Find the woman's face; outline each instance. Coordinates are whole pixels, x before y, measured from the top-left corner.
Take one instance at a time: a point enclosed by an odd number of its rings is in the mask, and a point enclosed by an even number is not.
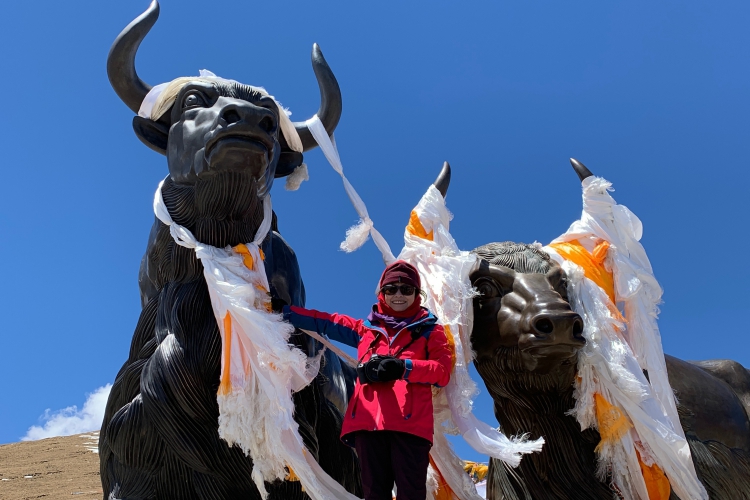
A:
[[[400,312],[406,310],[414,303],[417,292],[415,288],[401,283],[390,283],[383,286],[382,289],[386,304],[395,311]],[[411,295],[403,295],[404,289],[411,288]]]

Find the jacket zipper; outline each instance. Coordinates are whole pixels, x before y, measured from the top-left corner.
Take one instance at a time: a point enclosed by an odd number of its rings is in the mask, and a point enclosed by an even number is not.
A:
[[[383,335],[387,342],[388,346],[388,353],[391,354],[393,344],[398,336],[405,330],[407,330],[411,327],[427,321],[430,317],[430,315],[411,324],[405,326],[394,335],[392,339],[389,339],[387,333],[381,329],[372,325],[368,326],[378,334]],[[406,388],[406,395],[405,410],[407,413],[402,417],[406,420],[410,419],[413,405],[413,397],[411,397],[410,392]],[[361,393],[362,389],[361,383],[352,398],[354,401],[354,405],[352,409],[351,418],[355,417],[358,400],[357,396]],[[378,403],[378,408],[375,419],[375,428],[372,430],[377,430],[382,416],[382,409],[380,404]],[[408,387],[409,382],[404,380]],[[362,356],[364,357],[367,353]]]

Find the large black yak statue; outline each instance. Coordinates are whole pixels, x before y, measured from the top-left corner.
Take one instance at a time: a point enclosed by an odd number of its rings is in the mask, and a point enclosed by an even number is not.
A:
[[[544,251],[532,245],[505,242],[488,244],[473,250],[482,259],[470,278],[480,294],[474,301],[474,324],[471,339],[476,354],[475,365],[494,401],[496,416],[507,436],[528,432],[533,440],[542,436],[547,440],[541,453],[525,456],[518,468],[511,469],[492,459],[488,479],[488,499],[527,500],[569,499],[582,500],[610,500],[616,497],[607,480],[601,481],[596,478],[597,461],[595,449],[600,440],[598,431],[591,429],[582,432],[579,424],[569,412],[575,405],[573,384],[576,376],[577,356],[584,343],[582,318],[571,310],[568,300],[565,273]],[[669,381],[677,396],[679,417],[690,447],[695,468],[712,500],[750,499],[750,373],[738,363],[727,360],[688,362],[666,355]],[[579,163],[573,162],[581,180],[592,174]]]
[[[252,462],[238,447],[230,447],[218,436],[217,390],[219,386],[221,342],[202,267],[194,251],[175,244],[168,227],[156,219],[150,235],[139,278],[143,308],[133,336],[129,356],[117,376],[108,400],[99,445],[104,499],[261,499],[251,478]],[[137,136],[151,148],[166,155],[169,174],[162,187],[163,199],[174,221],[190,230],[201,243],[222,248],[252,241],[263,218],[263,202],[275,177],[287,175],[302,162],[302,154],[291,150],[279,131],[279,110],[271,98],[246,85],[224,81],[194,81],[183,86],[172,107],[156,120],[135,116],[133,124]],[[306,446],[326,472],[354,494],[360,491],[357,457],[338,438],[347,399],[347,382],[338,358],[327,352],[320,373],[311,385],[294,395],[295,417]],[[134,65],[137,48],[157,19],[160,8],[155,0],[147,11],[125,28],[111,47],[107,66],[110,82],[121,99],[136,113],[151,88],[138,77]],[[285,303],[304,306],[305,294],[295,254],[280,235],[273,229],[262,243],[274,310]],[[316,44],[311,57],[321,93],[319,117],[331,135],[341,115],[341,94],[335,78]],[[271,499],[307,499],[298,481],[280,481],[266,486]],[[294,123],[305,151],[317,145],[304,123]],[[307,337],[292,336],[293,344],[311,356],[320,347]]]

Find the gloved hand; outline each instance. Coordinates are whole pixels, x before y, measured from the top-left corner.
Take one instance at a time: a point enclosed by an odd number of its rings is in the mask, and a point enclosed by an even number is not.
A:
[[[405,372],[405,364],[404,360],[396,358],[382,358],[379,362],[376,370],[377,376],[377,380],[380,382],[386,382],[401,379]]]
[[[405,362],[390,355],[383,356],[375,354],[367,362],[360,364],[357,368],[358,377],[361,384],[379,382],[384,382],[396,380],[402,378],[405,372]]]

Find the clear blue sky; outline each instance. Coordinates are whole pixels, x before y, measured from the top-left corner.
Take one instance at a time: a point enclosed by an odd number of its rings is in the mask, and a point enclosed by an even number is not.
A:
[[[137,63],[140,76],[153,85],[206,68],[222,76],[265,87],[302,119],[317,111],[319,95],[309,61],[312,42],[319,42],[343,89],[344,113],[336,135],[346,173],[365,201],[377,226],[397,252],[409,212],[447,159],[455,169],[447,203],[455,215],[451,232],[465,250],[492,241],[549,242],[581,214],[580,186],[567,160],[571,155],[614,183],[616,200],[628,206],[645,222],[644,243],[665,293],[660,322],[665,351],[686,359],[733,358],[749,366],[750,271],[747,263],[750,165],[750,5],[746,2],[648,1],[340,2],[278,2],[163,0],[161,18],[141,47]],[[0,256],[5,264],[0,299],[0,443],[17,441],[45,410],[83,404],[87,394],[112,381],[125,358],[139,311],[137,271],[152,221],[152,193],[167,171],[164,158],[144,147],[131,132],[132,114],[109,87],[104,66],[110,45],[121,29],[148,6],[148,0],[7,3],[0,24],[4,82],[0,136],[4,179],[0,187]],[[341,184],[319,150],[305,155],[312,178],[297,192],[285,192],[281,181],[272,189],[281,231],[298,254],[311,307],[361,316],[367,313],[382,263],[372,242],[351,256],[337,250],[346,229],[357,220]],[[480,416],[494,423],[489,400],[484,395],[477,401]],[[481,458],[465,446],[458,447],[464,458]]]

